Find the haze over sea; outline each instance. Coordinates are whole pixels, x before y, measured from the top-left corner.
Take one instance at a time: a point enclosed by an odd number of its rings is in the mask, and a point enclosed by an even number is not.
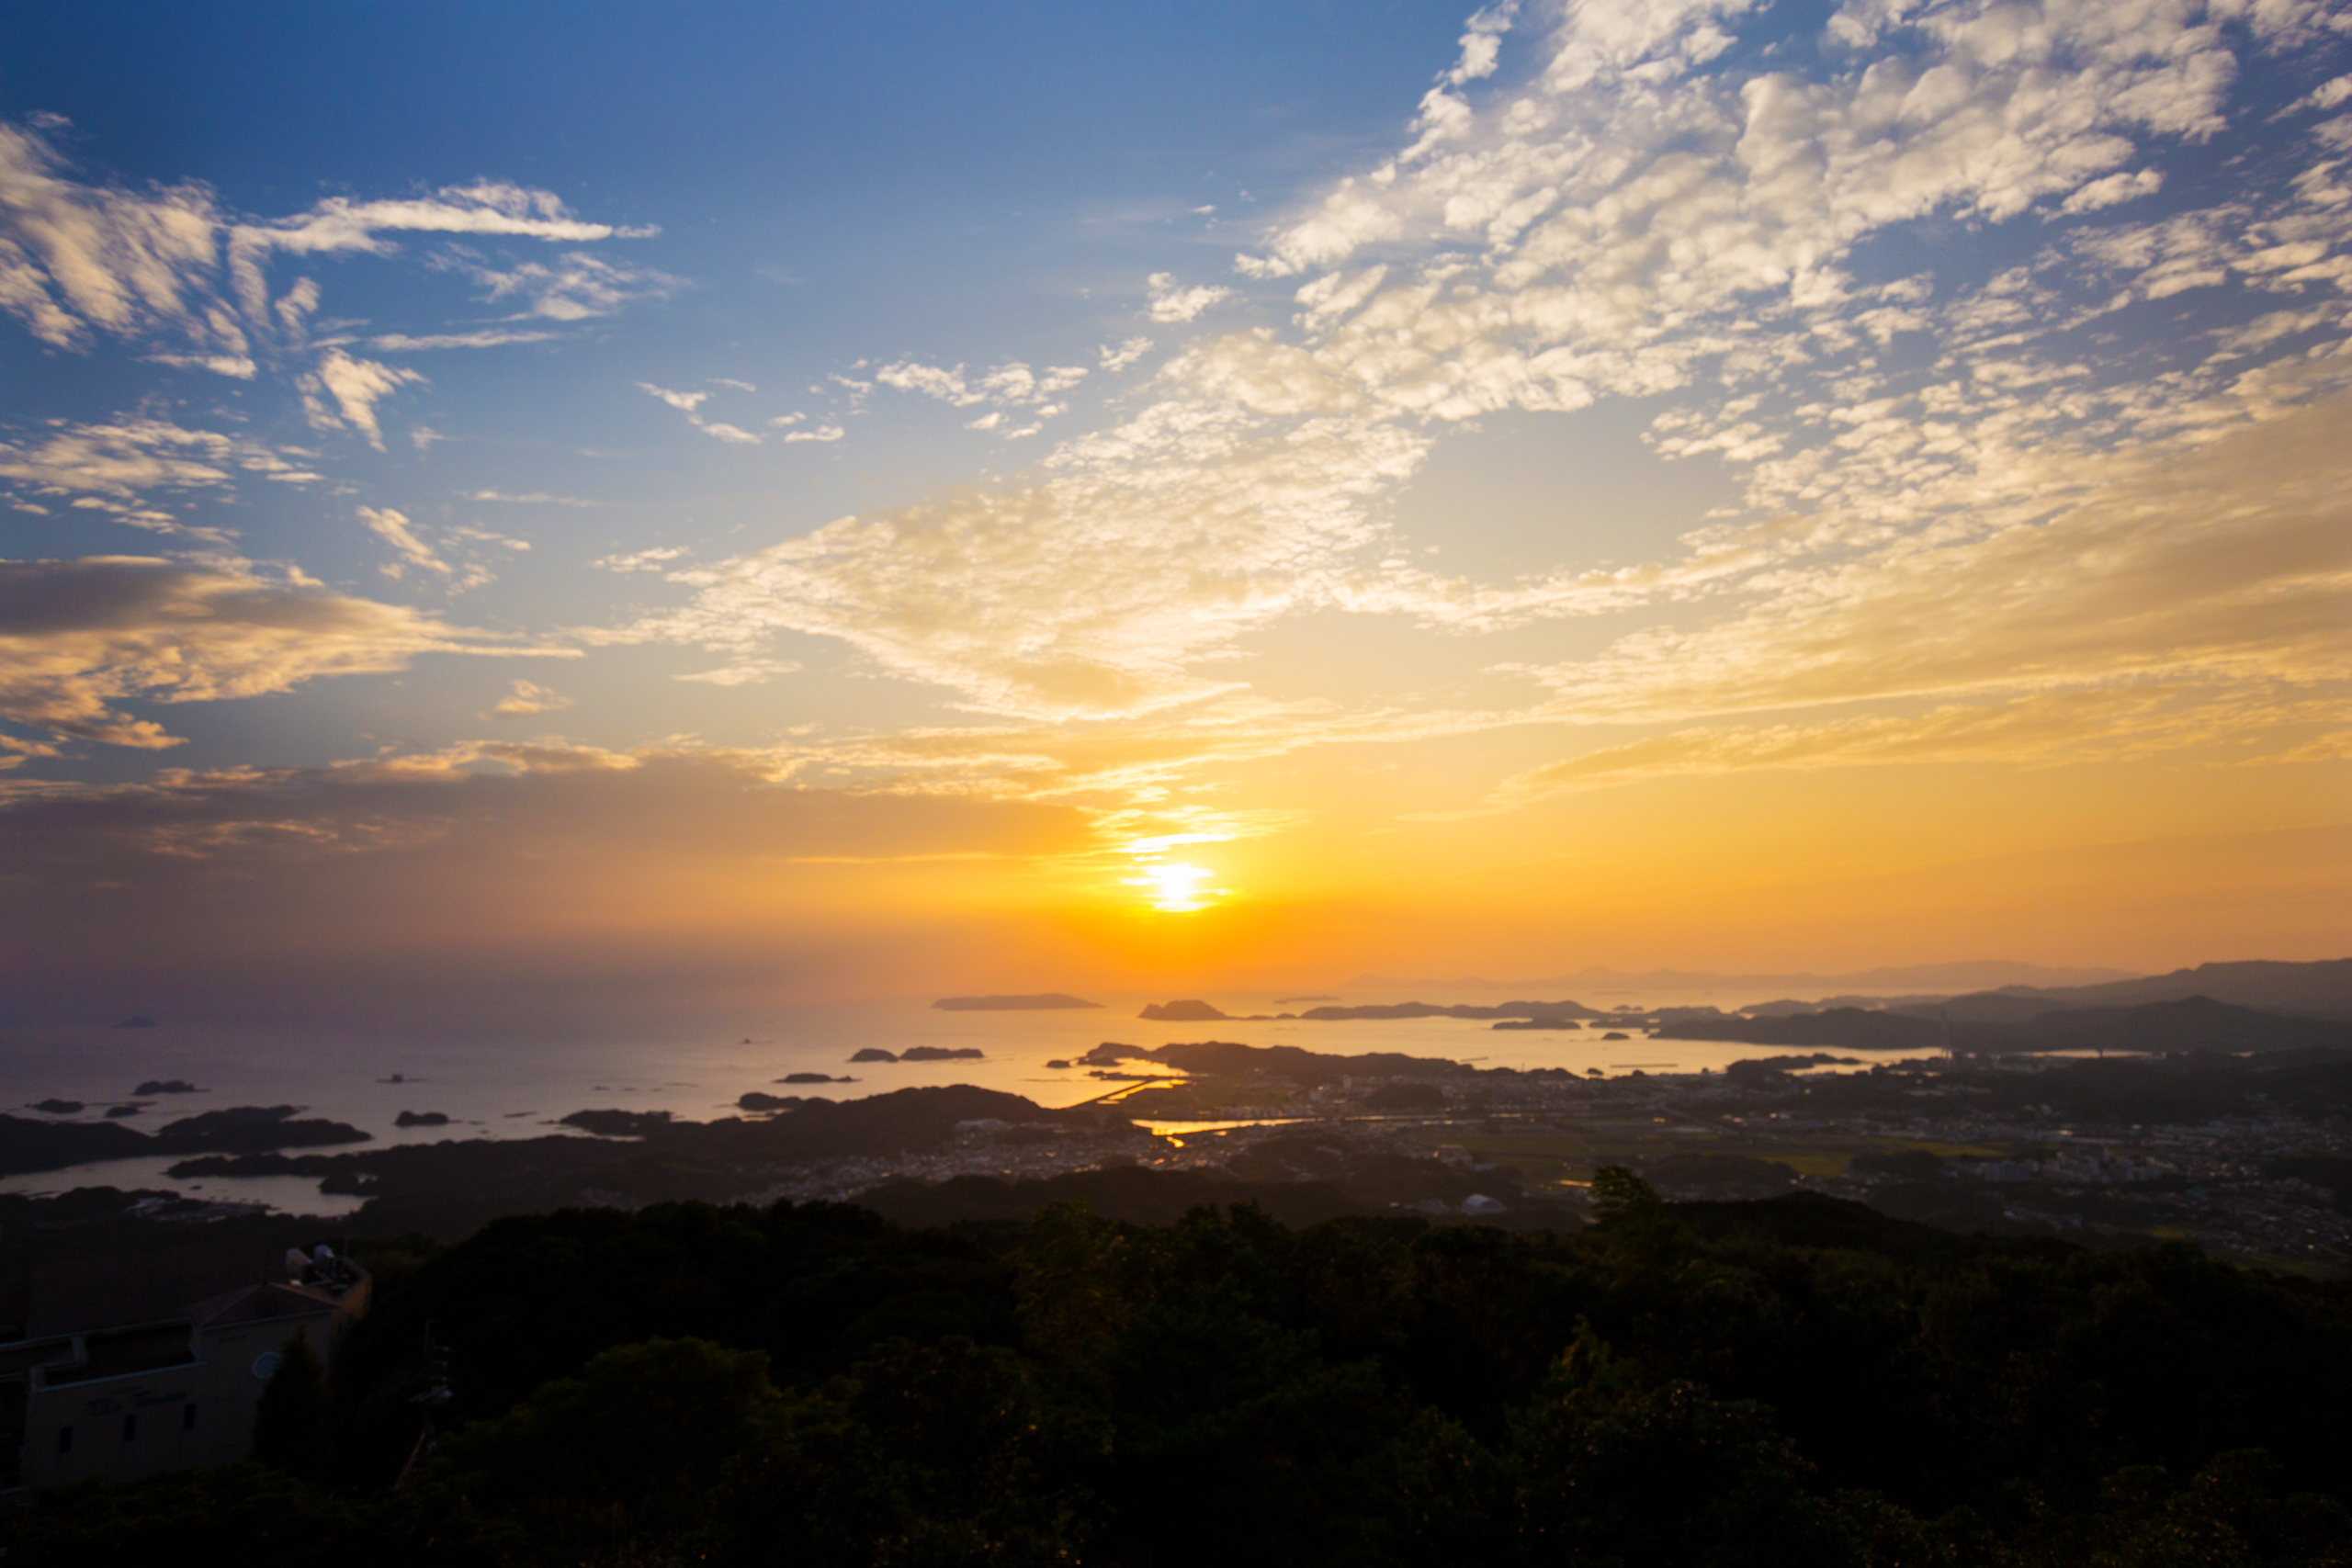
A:
[[[1157,1022],[1136,1016],[1155,997],[1097,995],[1098,1008],[1038,1010],[940,1010],[917,998],[779,1009],[727,1026],[703,1021],[671,1031],[507,1032],[492,1040],[391,1031],[278,1029],[159,1021],[159,1027],[17,1029],[0,1043],[0,1110],[56,1099],[84,1103],[73,1120],[100,1121],[108,1108],[139,1100],[144,1108],[126,1123],[145,1132],[181,1115],[239,1105],[298,1104],[311,1116],[351,1123],[379,1145],[571,1134],[557,1119],[588,1107],[661,1111],[691,1122],[740,1114],[736,1100],[747,1091],[848,1099],[926,1085],[973,1084],[1061,1108],[1117,1089],[1082,1068],[1049,1069],[1106,1040],[1144,1046],[1213,1038],[1343,1055],[1382,1051],[1510,1068],[1562,1067],[1577,1073],[1695,1072],[1771,1052],[1743,1043],[1649,1038],[1606,1040],[1603,1023],[1568,1031],[1494,1031],[1489,1021],[1455,1019]],[[362,1200],[319,1196],[315,1180],[297,1177],[172,1180],[163,1172],[184,1156],[159,1156],[0,1179],[0,1192],[54,1193],[83,1186],[159,1189],[319,1214],[347,1212]],[[1712,984],[1564,991],[1487,982],[1451,982],[1424,995],[1342,994],[1350,1005],[1417,999],[1438,1003],[1572,999],[1600,1009],[1711,1005],[1729,1009],[1786,994],[1767,983],[1737,990]],[[849,1057],[868,1046],[900,1053],[916,1046],[979,1050],[978,1059],[850,1064]],[[1292,1012],[1310,1005],[1271,995],[1218,994],[1215,1004],[1233,1014]],[[198,1094],[134,1097],[139,1083],[175,1079],[198,1085]],[[401,1111],[447,1114],[447,1125],[398,1127]],[[854,1082],[782,1086],[794,1073],[820,1073]]]

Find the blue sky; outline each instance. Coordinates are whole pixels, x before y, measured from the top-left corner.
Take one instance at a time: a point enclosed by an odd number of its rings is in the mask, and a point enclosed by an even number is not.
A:
[[[2346,288],[2352,286],[2352,20],[2324,0],[1854,0],[1839,6],[1598,0],[1566,6],[239,7],[83,5],[12,21],[0,67],[0,816],[44,837],[64,886],[130,885],[153,853],[265,883],[299,851],[396,868],[458,796],[527,813],[526,780],[583,771],[709,779],[882,813],[941,869],[913,892],[876,872],[854,897],[919,925],[1136,902],[1127,873],[1193,853],[1253,943],[1281,908],[1300,953],[1360,943],[1368,912],[1492,895],[1531,956],[1637,928],[1606,960],[1757,962],[1775,888],[2113,845],[2245,839],[2273,870],[2152,929],[2153,871],[2046,957],[2124,964],[2202,956],[2217,908],[2282,910],[2233,941],[2332,952],[2343,922],[2298,868],[2339,863],[2345,776]],[[1967,956],[2015,925],[1993,907],[1901,939],[1857,916],[1815,932],[1853,963]],[[1634,920],[1541,915],[1548,875],[1688,863]],[[650,783],[613,796],[608,838],[676,808]],[[1721,929],[1674,913],[1726,898],[1753,913]],[[68,805],[91,823],[86,854],[55,850]]]

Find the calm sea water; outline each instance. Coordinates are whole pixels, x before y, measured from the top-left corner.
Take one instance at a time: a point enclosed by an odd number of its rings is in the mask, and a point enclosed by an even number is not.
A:
[[[204,1026],[14,1032],[0,1040],[0,1110],[55,1098],[85,1103],[74,1121],[96,1121],[143,1080],[186,1079],[203,1093],[152,1098],[128,1125],[147,1132],[186,1114],[231,1106],[290,1104],[370,1133],[378,1145],[548,1134],[558,1117],[586,1107],[660,1110],[697,1122],[734,1113],[737,1097],[749,1090],[846,1099],[922,1085],[978,1084],[1059,1108],[1092,1099],[1113,1087],[1076,1070],[1046,1068],[1107,1040],[1141,1046],[1215,1039],[1343,1054],[1380,1051],[1521,1068],[1559,1066],[1579,1073],[1694,1072],[1770,1052],[1756,1046],[1644,1038],[1604,1042],[1601,1026],[1569,1032],[1496,1031],[1484,1021],[1453,1020],[1155,1023],[1136,1017],[1148,998],[1108,998],[1101,1009],[1023,1012],[944,1012],[919,1001],[797,1008],[734,1030],[702,1029],[669,1036],[458,1043],[422,1038],[363,1043]],[[156,1156],[1,1179],[0,1192],[51,1192],[89,1185],[175,1190],[191,1196],[263,1202],[293,1213],[340,1213],[356,1202],[321,1196],[311,1180],[288,1178],[173,1181],[162,1174],[174,1159]],[[899,1052],[919,1045],[979,1049],[978,1061],[850,1065],[848,1057],[868,1045]],[[1682,1006],[1698,998],[1579,998],[1591,1005]],[[854,1077],[854,1083],[785,1087],[776,1081],[799,1071]],[[402,1129],[394,1124],[401,1111],[447,1114],[448,1126]],[[1272,998],[1218,996],[1226,1010],[1280,1011]],[[1429,1000],[1492,1002],[1502,997],[1449,996]],[[1706,997],[1719,1007],[1758,998]]]

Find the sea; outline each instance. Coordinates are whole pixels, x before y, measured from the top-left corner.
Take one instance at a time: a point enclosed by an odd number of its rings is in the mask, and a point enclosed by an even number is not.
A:
[[[331,1030],[292,1031],[158,1020],[155,1028],[52,1028],[0,1032],[0,1111],[52,1121],[101,1122],[111,1108],[137,1104],[123,1124],[148,1133],[190,1113],[232,1107],[296,1105],[303,1117],[345,1122],[370,1134],[370,1145],[572,1134],[558,1119],[583,1108],[663,1111],[688,1122],[733,1115],[747,1090],[843,1100],[916,1086],[969,1084],[1021,1095],[1048,1108],[1080,1104],[1120,1087],[1048,1061],[1074,1059],[1104,1041],[1143,1046],[1215,1039],[1343,1055],[1385,1051],[1490,1067],[1564,1067],[1580,1076],[1714,1072],[1775,1048],[1648,1036],[1607,1041],[1605,1023],[1563,1032],[1492,1029],[1490,1021],[1455,1019],[1155,1022],[1137,1016],[1151,998],[1122,996],[1088,1009],[1007,1011],[941,1010],[920,999],[814,1005],[776,1010],[740,1029],[701,1025],[597,1037],[560,1034],[496,1040],[394,1036],[349,1041]],[[51,1194],[88,1187],[173,1191],[203,1201],[256,1203],[288,1214],[335,1216],[362,1200],[320,1193],[315,1179],[297,1177],[172,1179],[164,1171],[183,1156],[157,1155],[0,1178],[0,1193]],[[1736,1005],[1768,998],[1712,994],[1578,997],[1594,1008]],[[981,1052],[976,1060],[852,1064],[863,1047],[899,1052],[923,1045]],[[1220,995],[1216,1003],[1228,1013],[1295,1011],[1315,1002]],[[191,1083],[196,1092],[136,1096],[142,1081]],[[400,1127],[402,1111],[448,1116],[445,1125]],[[1442,1004],[1509,1000],[1499,993],[1422,998]],[[43,1100],[80,1101],[80,1111],[57,1115],[29,1109]],[[849,1082],[785,1086],[794,1073],[821,1073]],[[1346,996],[1348,1005],[1405,998]]]

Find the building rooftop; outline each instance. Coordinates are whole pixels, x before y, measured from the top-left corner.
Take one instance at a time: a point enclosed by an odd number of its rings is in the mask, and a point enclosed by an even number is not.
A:
[[[283,1246],[198,1242],[127,1255],[41,1262],[0,1281],[0,1325],[21,1327],[16,1337],[32,1340],[198,1317],[200,1321],[215,1321],[222,1312],[246,1312],[254,1321],[333,1308],[334,1293],[313,1287],[287,1285]],[[298,1303],[263,1292],[272,1291],[300,1299]],[[11,1303],[22,1303],[13,1314],[6,1310]]]

